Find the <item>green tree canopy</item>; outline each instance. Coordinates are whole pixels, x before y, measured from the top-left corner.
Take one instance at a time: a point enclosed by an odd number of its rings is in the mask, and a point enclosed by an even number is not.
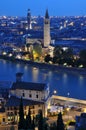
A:
[[[61,46],[56,46],[54,49],[54,53],[53,51],[54,57],[61,58],[63,53],[63,50]]]
[[[42,54],[42,45],[38,43],[34,43],[33,48],[33,55],[36,59],[36,57],[40,57]]]
[[[50,61],[52,61],[52,59],[48,53],[45,57],[44,61],[48,63]]]

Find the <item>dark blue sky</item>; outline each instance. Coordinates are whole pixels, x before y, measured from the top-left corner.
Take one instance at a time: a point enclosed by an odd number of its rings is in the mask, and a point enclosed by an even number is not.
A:
[[[19,16],[26,16],[27,10],[29,7],[31,10],[32,15],[44,15],[46,8],[48,8],[49,12],[50,15],[57,16],[65,16],[63,15],[67,16],[80,15],[86,15],[86,0],[0,0],[0,15]]]

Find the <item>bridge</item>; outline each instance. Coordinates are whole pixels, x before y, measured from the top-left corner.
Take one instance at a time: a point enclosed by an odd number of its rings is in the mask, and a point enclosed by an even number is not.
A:
[[[73,104],[77,106],[86,106],[86,100],[82,100],[73,98],[66,97],[54,95],[52,95],[50,99],[50,104],[54,105],[59,104],[63,105],[68,104],[72,105]]]
[[[86,38],[82,38],[77,37],[73,38],[60,38],[63,40],[71,40],[69,41],[74,40],[86,41]]]

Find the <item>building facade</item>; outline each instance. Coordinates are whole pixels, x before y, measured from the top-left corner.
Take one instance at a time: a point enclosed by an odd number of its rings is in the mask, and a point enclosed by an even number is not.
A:
[[[33,117],[34,115],[34,117],[38,114],[39,110],[42,110],[44,116],[48,115],[47,114],[46,102],[47,102],[49,95],[50,91],[49,93],[49,86],[47,84],[41,83],[24,82],[21,80],[22,76],[22,75],[23,74],[19,73],[16,75],[17,79],[16,77],[16,82],[13,83],[10,91],[10,95],[8,100],[6,104],[6,108],[7,122],[18,122],[19,118],[19,107],[21,98],[21,96],[23,100],[24,112],[24,117],[25,115],[25,118],[28,113],[29,107],[31,111],[31,116]]]

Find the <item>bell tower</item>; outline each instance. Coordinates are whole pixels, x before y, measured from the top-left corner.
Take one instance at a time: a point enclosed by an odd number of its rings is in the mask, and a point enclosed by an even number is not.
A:
[[[50,20],[48,12],[48,9],[47,9],[45,14],[44,23],[44,47],[48,47],[50,43],[51,40],[50,35]]]
[[[31,29],[31,14],[30,9],[28,9],[27,18],[28,25],[28,29]]]

